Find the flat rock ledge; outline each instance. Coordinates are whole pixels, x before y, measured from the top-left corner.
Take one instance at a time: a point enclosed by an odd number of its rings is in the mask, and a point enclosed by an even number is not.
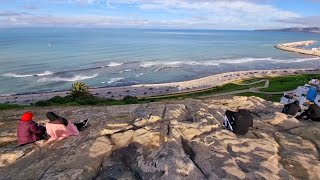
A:
[[[319,159],[320,141],[320,123],[308,121],[299,121],[289,116],[280,113],[282,106],[256,97],[227,97],[223,99],[191,99],[136,105],[103,107],[99,106],[83,107],[27,108],[29,109],[0,111],[0,179],[46,179],[50,180],[89,179],[132,179],[142,180],[163,179],[167,180],[184,179],[278,179],[307,179],[316,180],[320,179],[320,163]],[[44,114],[48,111],[54,111],[73,121],[90,118],[90,126],[80,133],[80,136],[69,138],[61,141],[49,143],[41,141],[21,147],[16,147],[16,126],[21,113],[26,110],[35,112],[36,122],[46,122]],[[222,128],[223,115],[226,109],[234,109],[239,106],[249,109],[252,113],[254,118],[254,127],[244,136],[236,135]]]

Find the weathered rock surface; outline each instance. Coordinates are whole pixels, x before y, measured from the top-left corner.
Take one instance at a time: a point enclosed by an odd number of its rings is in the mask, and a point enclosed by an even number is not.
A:
[[[0,111],[0,179],[141,179],[274,179],[320,179],[320,163],[319,159],[320,141],[320,123],[308,121],[300,121],[280,113],[281,105],[271,103],[255,97],[236,97],[228,99],[207,99],[197,100],[193,99],[136,105],[105,107],[80,107],[34,108],[18,110]],[[48,143],[44,140],[21,147],[16,147],[16,126],[20,115],[26,110],[35,112],[35,120],[39,122],[46,122],[44,114],[48,111],[54,111],[73,121],[90,118],[90,126],[81,132],[79,137],[71,137],[61,141]],[[226,109],[235,109],[239,106],[244,107],[252,112],[254,119],[254,127],[244,136],[236,135],[222,127],[223,115]]]

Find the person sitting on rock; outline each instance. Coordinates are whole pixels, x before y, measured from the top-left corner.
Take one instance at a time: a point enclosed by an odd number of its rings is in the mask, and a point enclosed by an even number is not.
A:
[[[88,125],[88,119],[80,122],[73,123],[64,118],[59,116],[53,112],[49,112],[47,113],[46,114],[47,119],[48,118],[50,122],[46,124],[47,133],[50,137],[49,141],[55,140],[59,140],[67,138],[69,136],[78,136],[79,134],[79,130]]]
[[[299,101],[297,100],[293,102],[288,104],[284,105],[284,107],[282,111],[282,113],[294,116],[297,116],[295,115],[299,112],[301,112],[301,108],[299,104]]]
[[[312,101],[311,100],[309,108],[305,111],[299,116],[298,115],[297,119],[301,119],[305,116],[307,116],[306,120],[307,119],[311,119],[313,121],[320,121],[320,107]]]
[[[45,138],[45,132],[46,130],[44,126],[40,125],[39,125],[34,121],[33,120],[33,114],[30,112],[25,112],[21,117],[21,119],[18,124],[17,129],[17,133],[18,145],[20,146],[34,142]]]
[[[253,119],[249,111],[248,111],[244,109],[240,109],[240,107],[238,107],[236,112],[228,110],[226,111],[223,126],[227,129],[235,133],[236,134],[242,135],[246,134],[249,130],[249,127],[253,127]]]

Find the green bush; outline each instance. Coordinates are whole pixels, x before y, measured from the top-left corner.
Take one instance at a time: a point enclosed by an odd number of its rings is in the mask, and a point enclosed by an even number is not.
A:
[[[34,104],[37,106],[42,106],[61,105],[108,105],[119,104],[123,104],[122,101],[118,101],[113,99],[106,99],[93,96],[81,97],[76,98],[71,96],[62,97],[58,96],[57,96],[45,101],[39,101]]]
[[[90,98],[80,99],[85,102],[85,106],[86,105],[97,105],[104,101],[105,100],[103,100],[99,98],[91,97],[93,98]],[[80,105],[84,105],[84,104],[82,104]]]
[[[88,104],[85,100],[81,99],[77,99],[76,101],[75,99],[75,103],[79,104],[80,105],[88,105]]]
[[[12,109],[24,107],[16,104],[12,104],[4,103],[5,104],[0,104],[0,110]]]
[[[48,101],[38,101],[33,105],[38,106],[48,106],[52,105],[52,103]]]
[[[71,97],[78,98],[85,98],[92,97],[92,96],[89,91],[89,86],[84,83],[80,82],[76,82],[72,84],[71,93]]]
[[[136,97],[130,96],[126,96],[121,100],[127,104],[135,104],[139,102],[138,98]]]
[[[66,104],[72,102],[72,100],[70,96],[63,97],[57,96],[54,97],[49,100],[48,101],[54,104]]]

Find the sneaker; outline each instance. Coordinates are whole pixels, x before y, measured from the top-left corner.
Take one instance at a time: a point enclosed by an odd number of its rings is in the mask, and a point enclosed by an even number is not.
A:
[[[82,123],[84,123],[83,127],[86,127],[88,125],[89,119],[84,120]]]

